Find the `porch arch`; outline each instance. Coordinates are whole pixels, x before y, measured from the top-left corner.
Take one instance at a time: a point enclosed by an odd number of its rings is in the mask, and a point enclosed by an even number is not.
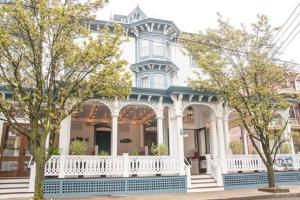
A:
[[[142,102],[121,102],[121,106],[119,106],[118,121],[118,139],[119,137],[118,146],[118,154],[127,153],[132,154],[132,153],[136,154],[137,152],[141,155],[149,155],[151,152],[151,148],[152,144],[157,144],[159,139],[159,120],[153,107],[146,103]]]
[[[82,103],[80,110],[72,113],[70,123],[69,143],[75,140],[85,140],[88,144],[88,148],[86,154],[91,155],[97,154],[104,151],[108,154],[113,152],[111,151],[112,141],[112,114],[110,105],[106,102],[95,99],[90,99]],[[67,140],[60,137],[60,143]],[[96,145],[98,148],[97,150]]]
[[[204,159],[206,154],[213,154],[215,158],[218,153],[218,139],[216,122],[217,112],[215,107],[216,106],[201,102],[184,102],[182,108],[182,118],[183,140],[183,149],[184,157],[188,159],[192,166],[191,172],[194,174],[205,173],[206,171],[205,163]]]
[[[213,105],[208,103],[200,102],[184,102],[182,108],[182,115],[184,111],[187,107],[194,105],[197,105],[209,107],[213,112],[213,113],[216,117],[218,113],[216,107]]]
[[[146,106],[152,108],[155,113],[156,117],[158,114],[158,103],[149,103],[141,101],[120,101],[119,104],[117,112],[120,113],[121,110],[125,107],[131,105],[136,106],[134,105]]]

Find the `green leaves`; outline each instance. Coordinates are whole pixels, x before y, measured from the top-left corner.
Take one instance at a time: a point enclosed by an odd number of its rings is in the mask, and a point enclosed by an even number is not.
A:
[[[104,27],[96,33],[90,31],[89,24],[94,18],[96,11],[106,4],[107,0],[77,1],[68,1],[52,0],[50,4],[48,0],[32,0],[26,1],[18,0],[11,4],[0,4],[0,16],[1,20],[0,27],[0,81],[12,94],[12,100],[0,100],[0,110],[14,129],[21,130],[29,138],[32,144],[32,149],[43,148],[48,132],[51,139],[50,144],[54,144],[59,130],[60,122],[67,116],[80,107],[82,103],[88,99],[101,95],[110,98],[122,98],[129,95],[131,83],[130,74],[125,71],[126,61],[121,59],[119,49],[123,28],[116,24],[114,29]],[[23,124],[16,123],[17,114],[24,116],[30,121],[31,125],[39,125],[41,136],[35,133],[33,133],[33,129]]]
[[[238,117],[236,120],[239,124],[245,127],[250,137],[251,141],[259,140],[263,147],[263,151],[253,142],[252,142],[258,152],[266,165],[272,165],[271,155],[277,153],[278,149],[287,139],[284,135],[288,119],[280,118],[284,122],[275,127],[270,126],[276,119],[277,114],[290,108],[291,104],[286,97],[286,96],[278,93],[278,89],[286,87],[286,80],[290,77],[286,66],[280,65],[274,62],[270,53],[275,48],[272,39],[275,29],[270,26],[268,18],[262,15],[258,15],[257,22],[252,24],[250,30],[244,27],[236,28],[230,25],[228,21],[224,21],[221,16],[218,20],[219,27],[215,29],[208,29],[205,33],[193,34],[185,34],[181,36],[181,42],[193,58],[197,61],[202,72],[197,80],[189,81],[194,88],[201,90],[208,90],[217,93],[220,100],[226,102],[230,107],[235,109]]]

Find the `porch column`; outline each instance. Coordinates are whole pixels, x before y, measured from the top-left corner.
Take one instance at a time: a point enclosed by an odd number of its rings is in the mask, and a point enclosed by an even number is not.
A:
[[[221,166],[222,172],[223,174],[226,173],[227,169],[226,171],[225,158],[225,142],[223,128],[223,117],[217,117],[217,129],[218,141],[219,153],[218,151],[219,157],[219,166]]]
[[[227,155],[230,155],[231,154],[230,143],[230,134],[229,123],[229,119],[227,118],[224,119],[224,125],[223,123],[224,128],[225,142],[225,147],[226,151],[225,151]]]
[[[60,127],[59,144],[60,154],[63,155],[68,155],[69,153],[70,138],[71,126],[71,119],[72,119],[71,115],[67,117],[61,122]]]
[[[182,115],[177,115],[176,117],[177,131],[176,133],[178,136],[177,135],[178,139],[178,155],[181,162],[179,163],[182,164],[181,169],[181,174],[182,174],[186,173],[184,171],[184,149],[183,132]]]
[[[113,156],[117,156],[117,151],[118,137],[117,139],[118,133],[118,116],[120,115],[116,114],[113,114],[112,117],[112,126],[111,143],[111,155]]]
[[[47,134],[49,135],[47,135],[45,144],[46,154],[48,154],[49,147],[50,143],[50,133]]]
[[[173,121],[174,121],[172,117],[171,116],[171,109],[169,109],[168,120],[169,128],[168,126],[169,130],[169,154],[173,156],[174,154],[174,135],[173,131],[177,129],[174,129],[173,126]]]
[[[243,142],[244,154],[247,155],[249,154],[248,147],[248,142],[247,133],[244,127],[239,127],[241,128],[242,138]]]
[[[157,119],[157,144],[163,144],[163,116],[158,116]]]
[[[286,142],[290,144],[291,150],[291,154],[295,154],[295,150],[294,145],[292,134],[291,134],[292,132],[290,123],[289,122],[286,126],[286,128],[285,133],[286,131],[286,136],[284,137],[289,138],[289,142]]]
[[[211,137],[210,136],[211,140],[211,153],[214,161],[215,160],[217,159],[218,151],[217,135],[216,123],[215,119],[211,119],[211,135],[210,133]]]
[[[160,97],[159,100],[158,107],[156,111],[157,117],[157,144],[164,144],[163,139],[164,135],[163,137],[163,97]]]

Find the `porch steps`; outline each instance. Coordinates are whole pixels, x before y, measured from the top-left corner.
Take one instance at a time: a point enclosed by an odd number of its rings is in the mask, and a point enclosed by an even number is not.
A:
[[[214,178],[210,175],[204,174],[206,175],[192,175],[191,178],[191,187],[187,189],[187,192],[204,192],[215,191],[219,191],[224,190],[224,188],[220,186],[217,185],[217,183]]]
[[[34,193],[30,193],[28,192],[29,188],[29,179],[27,178],[1,178],[0,181],[0,199],[16,198],[23,197],[32,197]]]

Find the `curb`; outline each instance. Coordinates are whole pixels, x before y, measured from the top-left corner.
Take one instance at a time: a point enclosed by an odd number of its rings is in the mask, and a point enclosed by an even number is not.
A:
[[[237,197],[227,198],[223,198],[211,199],[214,200],[252,200],[256,199],[254,200],[261,199],[269,199],[278,198],[285,197],[283,198],[290,197],[300,197],[300,193],[293,193],[289,194],[285,193],[283,194],[277,194],[265,195],[261,195],[246,197]]]

